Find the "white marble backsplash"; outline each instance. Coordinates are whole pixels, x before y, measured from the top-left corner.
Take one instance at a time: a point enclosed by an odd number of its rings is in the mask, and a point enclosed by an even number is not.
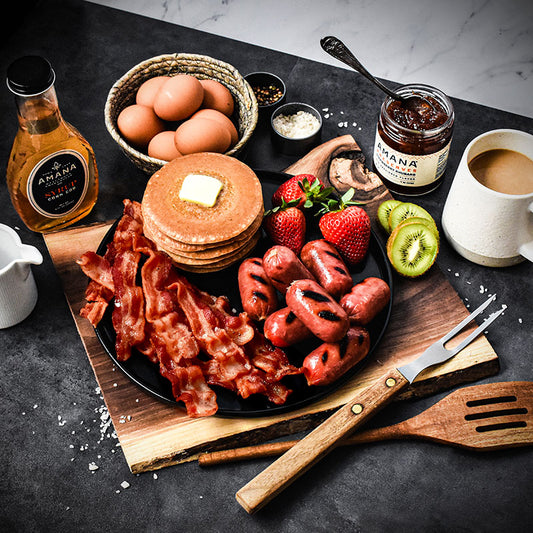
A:
[[[482,104],[533,118],[533,0],[262,0],[105,0],[89,0],[95,3],[289,53],[343,68],[348,68],[325,53],[319,45],[320,38],[327,35],[337,35],[369,70],[377,76],[401,83],[423,83],[436,86],[451,96]]]

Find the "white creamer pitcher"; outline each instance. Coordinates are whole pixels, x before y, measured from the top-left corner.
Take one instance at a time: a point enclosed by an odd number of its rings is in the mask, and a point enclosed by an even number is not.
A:
[[[18,234],[12,228],[0,223],[0,328],[7,328],[20,322],[28,316],[36,305],[38,293],[31,268],[32,264],[38,265],[42,263],[43,257],[37,248],[22,243]]]

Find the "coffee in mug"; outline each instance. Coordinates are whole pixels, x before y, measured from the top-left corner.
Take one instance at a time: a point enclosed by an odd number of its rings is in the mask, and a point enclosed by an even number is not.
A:
[[[498,267],[514,265],[527,259],[533,262],[533,135],[517,130],[502,129],[487,132],[472,140],[465,150],[448,194],[442,216],[443,231],[453,248],[465,258],[480,265]]]

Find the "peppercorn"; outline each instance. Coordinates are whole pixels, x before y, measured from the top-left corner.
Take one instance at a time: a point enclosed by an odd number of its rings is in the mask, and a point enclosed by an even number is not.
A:
[[[274,103],[280,99],[283,95],[282,90],[278,87],[272,84],[267,86],[254,86],[253,89],[254,92],[259,105],[269,105]]]

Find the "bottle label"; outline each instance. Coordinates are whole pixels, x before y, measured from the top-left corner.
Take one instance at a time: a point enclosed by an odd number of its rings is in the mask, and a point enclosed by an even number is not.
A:
[[[59,218],[77,209],[82,202],[87,191],[89,179],[87,162],[79,152],[69,149],[65,149],[53,153],[44,158],[32,169],[27,182],[27,194],[29,202],[36,211],[42,215],[51,218]]]
[[[437,152],[426,155],[413,155],[400,152],[392,148],[383,139],[377,130],[374,148],[373,162],[375,170],[390,182],[404,186],[418,187],[430,184],[439,179],[444,172],[447,162],[451,142]]]

